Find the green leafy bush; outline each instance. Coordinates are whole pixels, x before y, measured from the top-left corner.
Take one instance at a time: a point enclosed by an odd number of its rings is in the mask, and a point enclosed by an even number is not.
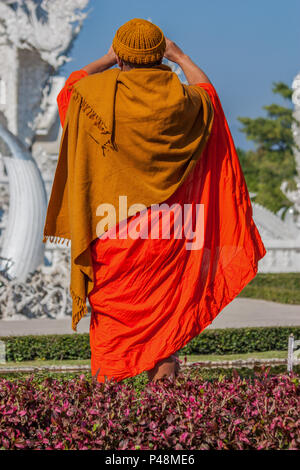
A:
[[[250,328],[207,329],[201,334],[190,341],[180,352],[183,354],[237,354],[268,351],[275,350],[287,350],[288,341],[288,337],[292,332],[296,339],[300,339],[300,327],[258,327]],[[68,335],[50,335],[3,337],[0,339],[6,343],[6,359],[9,361],[28,361],[37,359],[52,360],[83,359],[90,359],[90,353],[89,334],[70,334]]]
[[[287,350],[288,344],[288,337],[292,332],[297,340],[300,336],[300,327],[257,327],[255,328],[232,328],[207,330],[198,336],[192,339],[181,351],[181,353],[188,354],[215,354],[219,355],[226,354],[237,354],[268,351],[275,350]]]
[[[37,359],[52,360],[79,359],[90,359],[90,353],[89,334],[67,334],[65,335],[30,335],[26,336],[6,337],[0,339],[6,343],[6,359],[9,361],[17,361],[15,362],[28,361]]]

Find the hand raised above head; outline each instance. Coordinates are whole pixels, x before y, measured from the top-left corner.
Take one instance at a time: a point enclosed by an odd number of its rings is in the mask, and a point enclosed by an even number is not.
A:
[[[193,62],[189,56],[182,51],[174,42],[167,38],[166,38],[166,49],[164,55],[165,58],[169,60],[178,64],[181,68],[187,80],[189,85],[193,85],[201,83],[211,83],[207,75]]]
[[[112,46],[113,45],[111,45],[106,55],[111,59],[112,65],[115,65],[117,62],[117,57]]]
[[[89,64],[82,68],[82,70],[84,70],[89,74],[97,73],[102,72],[117,64],[117,57],[113,49],[112,45],[111,45],[108,51],[104,56]]]
[[[184,55],[183,51],[177,46],[175,42],[166,37],[166,49],[164,55],[165,58],[173,62],[178,63],[180,60]]]

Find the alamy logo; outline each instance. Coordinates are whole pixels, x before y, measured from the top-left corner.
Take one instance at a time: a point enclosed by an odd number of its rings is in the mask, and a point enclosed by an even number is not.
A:
[[[105,203],[101,204],[97,207],[96,216],[103,218],[97,223],[96,231],[98,238],[123,239],[129,238],[134,239],[142,238],[143,239],[171,239],[171,212],[174,219],[173,228],[174,238],[179,239],[184,238],[189,241],[186,244],[186,250],[198,250],[203,247],[204,239],[204,204],[182,204],[175,203],[170,206],[166,203],[158,204],[152,204],[148,209],[144,204],[136,203],[132,205],[127,209],[127,196],[119,196],[119,228],[117,236],[116,229],[117,220],[116,213],[116,209],[113,204]],[[136,216],[127,222],[126,218]],[[194,207],[197,210],[194,217]],[[192,222],[195,218],[195,223]]]

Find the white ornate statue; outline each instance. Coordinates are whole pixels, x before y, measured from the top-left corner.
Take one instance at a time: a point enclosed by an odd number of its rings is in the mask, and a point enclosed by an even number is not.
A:
[[[0,0],[0,51],[1,63],[0,78],[7,95],[0,105],[0,110],[4,115],[8,129],[20,139],[25,145],[30,146],[34,138],[39,123],[45,110],[47,100],[43,99],[43,92],[46,86],[51,88],[52,82],[49,78],[68,60],[67,53],[72,43],[79,32],[86,14],[81,11],[87,5],[88,0],[20,0],[14,1]]]
[[[0,80],[0,275],[0,318],[59,317],[71,313],[71,304],[68,289],[68,275],[69,249],[65,248],[45,246],[42,242],[42,231],[46,214],[47,200],[50,191],[56,165],[59,136],[59,121],[56,100],[57,95],[64,82],[64,77],[55,76],[56,71],[69,59],[67,54],[82,25],[87,13],[82,11],[88,5],[88,0],[0,0],[0,55],[1,59]]]

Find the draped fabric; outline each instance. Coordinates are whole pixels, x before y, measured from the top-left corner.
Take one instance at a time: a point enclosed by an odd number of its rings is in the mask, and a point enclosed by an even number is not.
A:
[[[82,78],[86,77],[88,74],[84,69],[72,72],[66,81],[64,86],[60,92],[57,97],[58,108],[61,124],[63,128],[64,124],[68,107],[72,92],[73,86],[76,83]]]
[[[72,296],[72,328],[76,331],[77,324],[87,312],[86,299],[95,285],[89,244],[106,231],[110,225],[115,224],[128,217],[128,213],[124,211],[121,198],[126,196],[129,208],[137,204],[149,207],[170,197],[184,181],[199,159],[211,132],[213,119],[213,108],[207,92],[199,87],[184,85],[168,65],[161,64],[147,68],[138,68],[126,71],[114,68],[82,78],[72,86],[72,91],[64,123],[57,165],[47,210],[43,241],[68,244],[71,240],[71,273],[70,292]],[[113,208],[108,215],[107,224],[103,208]]]
[[[88,297],[92,310],[90,329],[91,361],[92,374],[97,375],[98,382],[104,382],[106,378],[119,381],[151,369],[160,361],[184,347],[192,338],[198,335],[209,325],[228,303],[232,301],[256,275],[259,260],[267,253],[252,217],[252,206],[244,177],[229,128],[217,93],[212,84],[199,83],[198,86],[208,93],[214,109],[214,120],[210,136],[201,157],[181,186],[167,199],[157,206],[148,208],[120,222],[90,244],[95,284]]]

